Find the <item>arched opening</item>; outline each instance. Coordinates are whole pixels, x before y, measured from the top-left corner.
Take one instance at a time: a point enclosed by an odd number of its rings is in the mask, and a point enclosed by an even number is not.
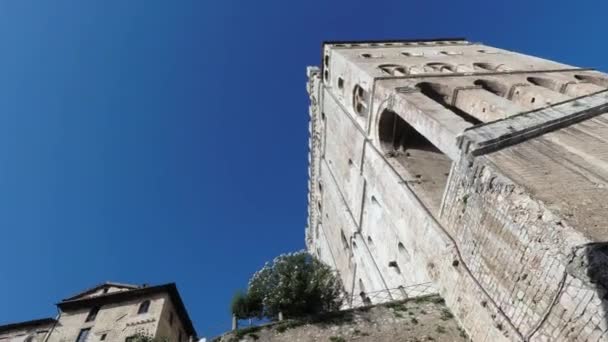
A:
[[[150,300],[145,300],[145,301],[141,303],[138,309],[138,314],[143,314],[149,312]]]
[[[363,117],[367,114],[368,108],[367,102],[368,100],[368,93],[358,84],[353,87],[352,105],[355,112]]]
[[[392,76],[405,76],[407,72],[406,71],[406,67],[402,66],[403,65],[391,64],[383,64],[378,66],[382,71],[385,74]]]
[[[430,63],[425,64],[425,70],[429,72],[435,72],[448,73],[455,72],[455,68],[451,65],[446,63],[434,62]]]
[[[385,110],[380,117],[378,127],[379,139],[386,157],[401,166],[396,169],[402,178],[433,213],[438,213],[452,161],[397,114],[389,110]]]
[[[560,84],[556,81],[555,80],[543,77],[528,77],[526,80],[534,85],[542,87],[553,91],[560,92],[561,92],[561,84]]]
[[[503,64],[497,64],[481,62],[482,63],[474,63],[473,65],[474,69],[482,71],[493,71],[491,72],[499,71],[497,72],[505,71],[509,71],[510,69]]]
[[[410,261],[410,257],[409,253],[403,244],[404,243],[399,242],[398,245],[398,249],[400,258],[405,262],[409,262]]]
[[[93,307],[89,312],[85,320],[85,322],[90,322],[95,320],[98,313],[100,309],[99,307]]]
[[[578,74],[574,76],[577,80],[594,84],[601,87],[608,88],[608,78],[599,76],[591,75]]]
[[[394,270],[397,274],[401,274],[401,271],[399,266],[397,262],[397,261],[392,260],[394,261],[389,261],[389,263],[388,265],[390,269]]]
[[[502,97],[506,97],[508,93],[509,89],[507,86],[499,82],[491,80],[480,79],[475,81],[474,82],[475,85],[480,86],[484,89],[494,94]]]

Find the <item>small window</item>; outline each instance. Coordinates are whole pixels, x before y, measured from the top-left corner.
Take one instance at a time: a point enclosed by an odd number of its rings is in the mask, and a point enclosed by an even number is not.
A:
[[[100,338],[101,342],[102,341],[106,340],[107,334],[102,334]]]
[[[441,63],[434,62],[430,63],[427,63],[424,69],[430,72],[454,72],[454,67],[448,64],[444,63]]]
[[[172,326],[173,324],[174,317],[173,312],[170,312],[169,319],[169,325]]]
[[[76,342],[83,342],[87,341],[87,339],[91,329],[90,328],[86,328],[81,330],[80,331],[77,338]]]
[[[425,55],[421,52],[403,52],[401,53],[403,56],[410,57],[421,57]]]
[[[362,53],[360,56],[363,58],[382,58],[382,55],[369,53]]]
[[[441,51],[440,54],[447,55],[461,55],[464,53],[457,51]]]
[[[90,310],[88,315],[85,321],[86,322],[94,321],[95,320],[100,308],[99,307],[95,307]]]
[[[389,64],[383,64],[378,66],[378,68],[382,70],[382,72],[388,75],[395,76],[402,76],[406,75],[406,67],[402,66],[403,65]]]
[[[338,77],[338,88],[342,90],[344,86],[344,81],[342,77]]]
[[[148,300],[145,301],[140,304],[138,311],[138,314],[143,314],[148,312],[150,304],[150,301]]]
[[[107,287],[103,289],[103,294],[104,294],[108,293],[109,289],[109,287],[108,289]]]

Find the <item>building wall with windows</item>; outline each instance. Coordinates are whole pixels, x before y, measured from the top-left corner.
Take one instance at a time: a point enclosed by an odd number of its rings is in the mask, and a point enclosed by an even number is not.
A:
[[[57,326],[50,335],[49,342],[79,341],[75,338],[84,330],[88,336],[86,341],[125,341],[127,337],[141,333],[150,336],[155,336],[166,300],[163,295],[158,294],[132,300],[99,306],[99,310],[95,318],[87,320],[89,314],[95,307],[63,311],[59,317]],[[146,301],[150,302],[147,312],[138,313],[139,308]]]
[[[196,333],[174,284],[151,286],[144,285],[140,286],[112,283],[105,283],[61,301],[57,305],[60,312],[56,319],[47,319],[0,326],[0,342],[64,342],[129,341],[137,336],[144,336],[164,338],[177,342],[190,342],[196,339]]]
[[[409,286],[431,281],[475,341],[538,340],[608,341],[607,302],[604,298],[608,285],[608,234],[606,230],[608,195],[608,76],[599,72],[458,39],[448,40],[371,42],[330,42],[323,45],[321,68],[308,67],[310,106],[309,203],[306,239],[308,250],[338,270],[353,303],[374,303],[374,298],[398,299],[401,288],[405,297]],[[391,298],[369,296],[378,291],[389,293]]]
[[[0,342],[40,342],[44,341],[49,332],[53,327],[56,321],[52,318],[42,319],[0,326]]]

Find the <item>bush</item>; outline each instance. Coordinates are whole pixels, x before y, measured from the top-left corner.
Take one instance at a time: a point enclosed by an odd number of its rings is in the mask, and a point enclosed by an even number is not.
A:
[[[275,318],[280,311],[287,317],[297,317],[325,312],[338,310],[342,304],[342,282],[330,268],[314,257],[303,251],[282,255],[276,258],[254,274],[250,280],[247,293],[237,293],[233,299],[232,306],[232,311],[238,318],[257,317]]]

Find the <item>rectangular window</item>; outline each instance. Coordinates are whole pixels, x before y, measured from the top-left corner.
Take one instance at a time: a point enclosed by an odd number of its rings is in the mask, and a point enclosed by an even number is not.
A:
[[[90,332],[90,328],[88,328],[80,330],[79,334],[77,338],[76,342],[86,342],[89,334]]]
[[[173,312],[170,312],[169,319],[169,325],[172,326],[173,324],[173,318],[174,320]]]

